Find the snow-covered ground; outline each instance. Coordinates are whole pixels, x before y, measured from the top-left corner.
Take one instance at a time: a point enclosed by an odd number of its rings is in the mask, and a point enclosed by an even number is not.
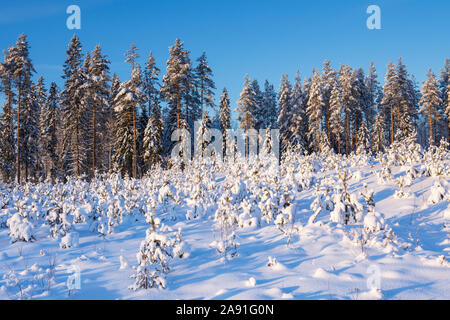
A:
[[[293,154],[279,167],[273,160],[243,162],[218,166],[197,163],[187,167],[184,172],[157,170],[142,180],[130,180],[111,176],[89,182],[71,180],[65,184],[49,185],[1,186],[0,215],[0,299],[311,299],[450,299],[449,228],[449,153],[429,152],[422,155],[410,150],[405,155],[399,150],[376,159],[363,155],[346,158],[330,155],[300,157]],[[161,261],[167,262],[170,271],[152,273],[160,276],[166,288],[132,289],[135,279],[138,252],[151,249],[152,235],[163,235],[176,251],[172,258],[159,251],[156,265],[143,261],[140,266],[155,269]],[[176,230],[181,230],[181,240],[176,238]]]

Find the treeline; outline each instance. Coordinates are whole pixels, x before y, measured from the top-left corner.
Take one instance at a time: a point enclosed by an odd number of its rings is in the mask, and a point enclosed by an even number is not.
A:
[[[156,165],[165,164],[174,143],[170,137],[176,128],[187,128],[192,134],[195,121],[201,121],[200,131],[209,126],[226,130],[231,127],[231,105],[227,90],[223,89],[219,101],[215,102],[215,85],[205,52],[193,64],[189,52],[178,38],[170,48],[165,73],[162,77],[151,51],[142,67],[138,62],[138,50],[133,44],[125,55],[130,67],[130,79],[122,82],[116,74],[111,75],[109,60],[98,45],[90,52],[83,54],[81,44],[76,34],[70,41],[64,66],[64,87],[60,89],[53,81],[47,90],[42,75],[35,84],[32,80],[36,72],[31,61],[26,35],[21,34],[15,45],[3,51],[4,58],[0,65],[0,90],[5,98],[0,119],[0,173],[4,182],[19,182],[63,178],[69,175],[80,177],[92,177],[97,172],[119,171],[124,175],[139,177]],[[373,62],[366,76],[362,70],[343,65],[337,70],[333,69],[329,61],[325,61],[321,71],[313,70],[312,76],[301,81],[298,71],[293,83],[283,74],[279,92],[266,80],[262,89],[257,81],[246,77],[236,110],[241,129],[279,128],[282,150],[297,145],[307,152],[319,152],[326,146],[339,153],[363,151],[377,153],[396,141],[417,134],[417,139],[424,146],[437,144],[440,140],[449,138],[450,61],[447,59],[438,79],[430,69],[421,90],[400,59],[396,65],[389,63],[385,77],[384,86],[380,86]]]

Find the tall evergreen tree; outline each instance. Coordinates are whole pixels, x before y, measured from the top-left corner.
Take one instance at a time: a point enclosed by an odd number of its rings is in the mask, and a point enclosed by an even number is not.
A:
[[[156,63],[151,50],[145,66],[143,81],[143,88],[144,98],[148,105],[148,112],[149,118],[144,133],[143,143],[144,161],[144,168],[150,168],[158,163],[160,163],[162,159],[162,143],[164,124],[161,115],[159,84],[159,78],[158,78],[160,71],[156,64]]]
[[[25,141],[23,134],[28,133],[27,129],[23,130],[22,126],[24,122],[29,122],[30,119],[24,118],[28,115],[32,115],[28,112],[24,112],[25,102],[28,98],[28,103],[32,103],[29,100],[31,92],[32,83],[31,79],[32,75],[35,71],[29,56],[29,45],[25,34],[21,34],[18,39],[15,46],[10,51],[11,67],[13,71],[13,83],[17,91],[16,95],[17,99],[16,118],[16,171],[17,177],[16,179],[18,183],[22,183],[21,175],[22,169],[21,164],[29,158],[30,154],[23,148],[28,148]]]
[[[194,71],[196,77],[197,83],[197,87],[200,94],[200,119],[203,120],[203,114],[207,107],[214,109],[214,89],[216,89],[214,82],[212,79],[213,74],[211,69],[208,64],[206,54],[204,51],[201,56],[197,60],[198,64]]]
[[[253,90],[253,87],[248,76],[246,74],[243,89],[240,95],[240,98],[237,103],[239,107],[234,110],[238,112],[238,120],[240,121],[239,128],[244,129],[247,134],[248,134],[248,130],[253,129],[256,122],[256,120],[254,116],[254,112],[258,107],[255,100],[255,94]],[[249,154],[249,139],[248,135],[247,135],[245,141],[245,155],[248,156]]]
[[[330,98],[330,121],[331,139],[330,143],[334,142],[335,149],[339,154],[341,151],[341,147],[343,143],[344,125],[344,119],[343,115],[344,111],[344,107],[342,99],[342,95],[340,85],[337,80],[333,87]]]
[[[439,87],[440,85],[442,104],[439,111],[443,114],[442,129],[442,134],[444,137],[446,133],[449,142],[450,144],[450,120],[449,116],[450,102],[449,96],[450,94],[449,89],[450,91],[450,58],[446,58],[444,66],[442,70],[441,69]]]
[[[63,128],[63,140],[62,153],[60,159],[62,162],[61,166],[63,170],[78,177],[85,173],[87,168],[88,130],[89,116],[84,103],[85,87],[84,89],[85,80],[82,65],[81,43],[75,34],[69,43],[69,47],[67,51],[67,58],[64,65],[64,72],[63,79],[65,80],[64,87],[61,93],[61,103],[63,110],[63,117],[64,121]]]
[[[341,88],[341,94],[343,106],[345,117],[345,143],[346,153],[349,154],[352,149],[350,138],[351,126],[350,122],[353,113],[358,102],[357,81],[355,72],[353,72],[350,66],[344,65],[346,66],[341,66],[339,74],[339,81]]]
[[[287,75],[283,73],[281,80],[278,102],[279,110],[278,121],[278,125],[280,132],[281,151],[283,152],[287,150],[291,145],[292,124],[293,114],[291,102],[292,88]]]
[[[294,84],[292,90],[291,94],[292,116],[292,125],[290,129],[293,141],[292,140],[293,144],[298,145],[305,149],[307,148],[307,139],[306,134],[308,130],[308,127],[306,119],[307,117],[306,113],[304,100],[305,98],[303,93],[300,75],[299,71],[297,71]]]
[[[132,49],[126,53],[127,59],[126,61],[130,63],[132,70],[131,79],[120,84],[119,90],[115,97],[114,104],[115,111],[117,114],[117,125],[115,159],[116,167],[124,174],[137,178],[138,170],[137,166],[138,162],[137,138],[137,107],[142,104],[144,100],[142,90],[142,76],[140,66],[132,59],[136,51]]]
[[[57,121],[58,123],[57,115],[59,104],[58,89],[56,83],[52,82],[50,86],[49,93],[44,106],[41,111],[40,125],[41,129],[41,157],[43,161],[45,173],[45,177],[51,179],[53,183],[57,175],[58,156],[57,155]]]
[[[220,124],[220,128],[222,132],[223,137],[222,146],[223,155],[225,156],[227,147],[226,144],[226,130],[231,128],[231,124],[230,103],[230,99],[228,95],[228,92],[226,88],[224,88],[221,95],[219,103],[220,107],[220,112],[219,116]]]
[[[321,126],[322,120],[324,103],[323,94],[323,84],[321,75],[314,69],[310,89],[306,112],[308,113],[309,122],[309,126],[307,135],[310,142],[310,147],[315,151],[321,151],[320,147],[322,146],[323,141],[321,141],[322,133],[324,131],[322,125]]]
[[[277,94],[272,83],[271,85],[268,80],[265,80],[264,87],[261,110],[263,110],[261,117],[262,122],[261,126],[265,128],[276,128],[277,126],[278,111],[277,110]]]
[[[387,67],[387,71],[385,77],[385,82],[382,88],[383,96],[381,103],[383,107],[385,117],[387,132],[389,139],[390,143],[393,143],[395,134],[394,129],[394,115],[396,111],[396,73],[394,64],[390,61]]]
[[[421,92],[422,96],[420,103],[422,107],[419,112],[426,114],[428,119],[429,133],[429,142],[430,146],[434,146],[434,125],[436,121],[440,119],[440,115],[438,111],[439,107],[442,104],[441,93],[438,86],[438,80],[435,76],[431,68],[427,74],[427,78],[424,82]]]

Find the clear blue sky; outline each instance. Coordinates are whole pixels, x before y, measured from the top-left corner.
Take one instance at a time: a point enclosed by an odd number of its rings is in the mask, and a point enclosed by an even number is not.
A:
[[[58,0],[20,1],[2,0],[0,6],[0,49],[5,49],[16,41],[18,35],[23,32],[27,34],[31,48],[31,57],[38,73],[44,76],[47,86],[52,80],[62,85],[61,74],[67,45],[75,31],[66,29],[67,5],[76,4],[81,8],[81,30],[76,30],[81,40],[84,51],[91,51],[98,42],[112,62],[111,68],[123,81],[129,77],[129,66],[124,63],[124,53],[133,42],[138,47],[142,63],[151,49],[160,68],[165,72],[165,63],[168,57],[168,49],[177,37],[183,40],[194,61],[205,50],[214,73],[217,89],[217,100],[223,87],[228,87],[234,106],[242,87],[243,79],[246,73],[259,80],[261,86],[266,78],[278,88],[282,73],[287,73],[292,80],[298,68],[303,76],[310,76],[312,68],[321,68],[323,60],[328,58],[337,69],[342,62],[366,70],[372,60],[375,62],[380,80],[384,77],[386,66],[390,59],[396,61],[400,56],[421,84],[429,67],[438,73],[446,57],[450,57],[450,0],[421,1],[417,0],[362,1],[350,0],[341,1],[257,0],[104,0],[68,1]],[[381,30],[369,30],[366,26],[366,9],[371,3],[381,7]]]

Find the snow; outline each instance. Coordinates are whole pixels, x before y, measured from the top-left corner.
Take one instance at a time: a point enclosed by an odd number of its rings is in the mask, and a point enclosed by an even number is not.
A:
[[[407,165],[369,157],[325,158],[321,155],[292,156],[290,162],[278,167],[254,160],[216,166],[206,163],[187,166],[183,173],[156,169],[151,175],[139,180],[131,180],[112,175],[89,183],[71,179],[65,184],[52,185],[44,183],[24,187],[0,185],[2,198],[9,198],[0,211],[0,299],[450,299],[449,283],[450,267],[448,172],[436,171],[435,166],[422,158]],[[144,274],[153,276],[154,285],[147,289],[140,288],[131,276]],[[410,180],[403,187],[410,197],[396,197],[397,188],[396,179],[407,176]],[[80,277],[80,289],[67,287],[68,277]],[[195,206],[203,208],[202,214],[186,216],[187,212],[195,212]],[[388,171],[392,179],[378,179]],[[342,177],[343,168],[348,171],[348,178]],[[448,156],[441,162],[448,167]],[[201,191],[197,180],[200,175],[202,183]],[[67,198],[60,198],[63,188]],[[369,285],[379,282],[379,288]]]

